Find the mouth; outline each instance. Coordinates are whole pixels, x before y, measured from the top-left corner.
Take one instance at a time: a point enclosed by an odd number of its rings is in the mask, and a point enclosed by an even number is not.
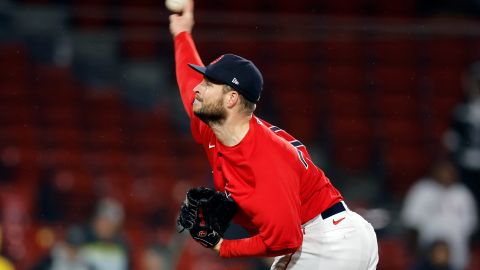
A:
[[[197,98],[196,97],[193,101],[193,104],[198,104],[202,102],[202,100]]]

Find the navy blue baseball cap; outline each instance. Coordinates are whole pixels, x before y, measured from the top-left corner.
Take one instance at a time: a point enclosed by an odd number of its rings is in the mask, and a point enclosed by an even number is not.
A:
[[[212,81],[228,85],[237,91],[249,101],[255,103],[260,99],[260,95],[263,88],[263,78],[259,70],[251,61],[239,56],[232,54],[224,54],[205,67],[192,64],[187,64],[194,70],[202,74],[207,78],[212,80]]]

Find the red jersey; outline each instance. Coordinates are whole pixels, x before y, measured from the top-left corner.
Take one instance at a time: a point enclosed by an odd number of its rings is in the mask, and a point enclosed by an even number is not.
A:
[[[303,238],[300,225],[313,218],[332,205],[342,200],[340,193],[335,189],[322,171],[314,165],[304,145],[284,131],[255,116],[250,120],[249,130],[240,143],[232,147],[223,145],[208,126],[193,114],[192,104],[195,97],[193,88],[203,80],[202,75],[188,67],[188,63],[203,65],[190,34],[184,31],[175,37],[175,54],[177,79],[183,103],[190,118],[192,134],[196,142],[202,144],[212,168],[215,188],[220,191],[228,191],[239,206],[239,210],[233,220],[247,229],[252,236],[248,238],[237,240],[224,240],[220,249],[220,256],[225,257],[256,256],[276,256],[291,253],[300,248]]]

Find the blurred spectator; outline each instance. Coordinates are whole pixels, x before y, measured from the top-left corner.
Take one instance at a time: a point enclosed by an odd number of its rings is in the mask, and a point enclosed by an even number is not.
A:
[[[0,270],[14,270],[13,264],[5,257],[0,252]],[[3,242],[2,243],[3,237],[3,231],[1,225],[0,227],[0,251],[3,251],[1,250],[2,246]]]
[[[59,174],[56,168],[43,168],[40,172],[39,177],[37,193],[37,200],[38,210],[37,212],[39,220],[49,223],[56,222],[64,220],[65,214],[65,202],[68,198],[68,194],[57,184],[57,179]]]
[[[454,270],[451,266],[450,259],[450,249],[448,245],[445,241],[438,240],[434,241],[428,249],[425,256],[423,258],[419,263],[419,264],[414,267],[413,270]]]
[[[130,264],[128,248],[127,244],[122,234],[124,215],[124,211],[123,207],[118,201],[109,198],[105,198],[98,203],[96,211],[87,232],[86,239],[86,244],[82,249],[82,255],[88,264],[93,266],[93,270],[128,270]]]
[[[8,145],[1,149],[0,156],[0,183],[10,183],[16,179],[19,171],[20,159],[20,154],[17,148],[11,145]]]
[[[146,249],[143,255],[141,264],[142,270],[161,270],[174,269],[172,259],[170,252],[167,248],[160,246],[151,246]]]
[[[453,119],[450,130],[446,134],[445,139],[445,143],[447,147],[452,153],[459,166],[462,180],[475,194],[478,205],[480,198],[480,62],[473,63],[465,74],[463,85],[466,97],[466,101],[458,106],[455,110],[453,115]]]
[[[81,228],[76,226],[72,226],[67,230],[64,241],[61,242],[55,245],[49,254],[40,260],[40,262],[33,267],[32,270],[62,270],[66,269],[73,270],[93,270],[93,268],[88,266],[88,265],[82,257],[80,252],[82,246],[85,242],[85,236],[84,232]]]
[[[464,269],[469,260],[469,241],[477,223],[477,214],[475,202],[473,196],[466,186],[459,182],[456,169],[452,163],[446,160],[435,163],[430,176],[419,180],[411,189],[407,194],[402,211],[402,217],[404,225],[408,228],[417,233],[418,237],[415,241],[423,251],[437,239],[444,239],[451,248],[450,259],[452,263],[453,269]]]
[[[14,270],[14,268],[12,264],[11,264],[9,260],[8,260],[4,257],[0,255],[0,270]]]

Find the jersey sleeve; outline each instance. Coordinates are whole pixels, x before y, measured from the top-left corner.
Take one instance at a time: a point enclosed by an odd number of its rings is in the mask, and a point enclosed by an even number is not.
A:
[[[227,187],[228,191],[251,220],[253,224],[258,230],[258,234],[246,239],[234,240],[226,240],[221,244],[220,255],[224,257],[261,256],[276,256],[295,252],[301,245],[303,238],[301,228],[299,188],[298,178],[294,169],[288,169],[293,166],[283,166],[280,163],[288,162],[292,160],[291,155],[284,155],[284,157],[276,158],[274,167],[269,164],[264,164],[261,162],[270,162],[270,159],[255,159],[256,168],[252,169],[254,178],[254,181],[247,182],[240,180],[234,181],[230,181]],[[244,192],[250,189],[251,192]],[[278,157],[277,153],[273,153]]]
[[[197,85],[202,81],[203,77],[201,74],[195,71],[188,66],[189,63],[197,65],[204,66],[198,53],[191,35],[187,32],[182,32],[174,37],[176,73],[177,82],[179,87],[181,99],[188,116],[191,122],[191,129],[193,137],[197,143],[203,143],[205,137],[210,129],[209,127],[193,114],[193,109],[192,107],[195,96],[193,89]]]

